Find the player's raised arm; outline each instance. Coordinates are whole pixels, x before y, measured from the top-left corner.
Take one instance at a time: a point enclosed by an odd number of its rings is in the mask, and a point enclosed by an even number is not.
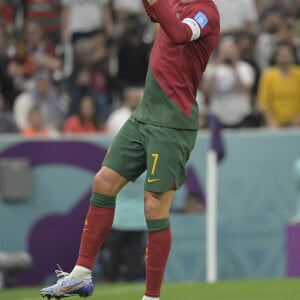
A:
[[[203,13],[199,12],[199,17],[195,16],[181,20],[169,10],[167,5],[167,1],[161,0],[143,0],[144,2],[147,1],[150,7],[154,13],[158,22],[169,37],[173,42],[178,44],[196,40],[201,36],[201,32],[208,22],[208,18]],[[194,2],[192,1],[186,1],[189,2]]]
[[[156,22],[157,23],[158,21],[154,11],[153,10],[150,4],[150,1],[146,0],[142,0],[144,7],[148,15],[152,22]]]

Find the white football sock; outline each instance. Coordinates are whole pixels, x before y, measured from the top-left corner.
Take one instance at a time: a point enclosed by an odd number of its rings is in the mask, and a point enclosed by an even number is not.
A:
[[[145,296],[141,299],[144,300],[159,300],[159,298],[155,297],[151,297]]]
[[[70,276],[72,276],[76,278],[84,280],[91,279],[92,275],[92,271],[90,269],[80,266],[76,265],[70,274]]]

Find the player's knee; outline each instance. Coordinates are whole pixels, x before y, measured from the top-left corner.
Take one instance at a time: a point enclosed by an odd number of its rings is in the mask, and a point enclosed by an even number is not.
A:
[[[107,174],[102,169],[94,176],[93,185],[93,190],[103,194],[106,195],[116,194],[119,191],[115,191],[116,188],[113,180],[109,174]]]
[[[144,207],[145,215],[146,219],[154,219],[159,217],[160,211],[160,204],[159,200],[155,195],[154,193],[146,192],[144,196]]]

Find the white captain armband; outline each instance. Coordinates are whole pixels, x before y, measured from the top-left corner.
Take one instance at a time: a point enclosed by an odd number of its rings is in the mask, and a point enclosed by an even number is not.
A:
[[[190,18],[186,18],[182,20],[182,23],[184,23],[188,25],[192,31],[192,36],[190,40],[191,41],[197,40],[200,36],[201,32],[201,29],[198,23],[194,19]]]

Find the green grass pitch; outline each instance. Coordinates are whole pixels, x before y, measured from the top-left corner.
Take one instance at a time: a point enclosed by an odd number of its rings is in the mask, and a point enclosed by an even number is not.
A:
[[[161,300],[250,300],[300,300],[300,279],[293,280],[266,280],[232,281],[222,281],[215,284],[197,283],[165,283],[161,295]],[[100,284],[95,287],[94,295],[87,299],[112,300],[141,300],[144,288],[144,284]],[[43,299],[39,295],[39,287],[34,288],[28,288],[6,289],[0,291],[0,300],[34,300]],[[69,299],[85,299],[76,296]]]

